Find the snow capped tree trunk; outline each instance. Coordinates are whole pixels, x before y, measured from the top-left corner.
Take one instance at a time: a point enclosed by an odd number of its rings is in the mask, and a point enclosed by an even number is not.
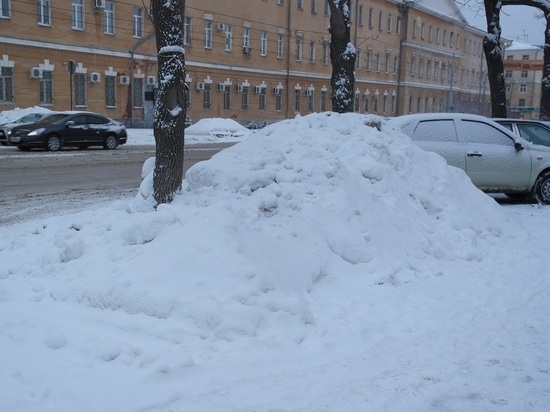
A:
[[[154,198],[158,204],[171,202],[176,194],[181,188],[183,177],[184,143],[184,134],[186,114],[185,69],[183,34],[182,30],[185,5],[185,0],[151,0],[152,14],[154,23],[158,56],[158,91],[154,117],[153,129],[156,145],[156,158],[153,179]]]
[[[487,34],[483,41],[483,46],[487,64],[488,72],[488,78],[490,86],[492,113],[492,117],[496,117],[507,118],[507,108],[506,103],[503,55],[500,43],[501,32],[500,21],[501,0],[484,0],[487,23]]]
[[[327,0],[331,11],[329,32],[331,33],[330,54],[332,66],[331,88],[332,86],[332,101],[333,111],[340,113],[353,112],[354,91],[356,51],[351,41],[350,27],[351,25],[351,0]]]

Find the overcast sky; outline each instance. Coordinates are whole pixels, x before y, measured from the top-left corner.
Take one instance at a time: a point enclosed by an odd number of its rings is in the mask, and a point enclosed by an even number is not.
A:
[[[502,36],[509,39],[521,41],[532,44],[544,44],[544,35],[545,23],[543,19],[537,18],[541,13],[538,9],[526,6],[504,6],[501,12],[501,25],[503,32]],[[486,31],[486,23],[484,9],[477,11],[474,6],[470,8],[464,7],[461,9],[469,24]]]

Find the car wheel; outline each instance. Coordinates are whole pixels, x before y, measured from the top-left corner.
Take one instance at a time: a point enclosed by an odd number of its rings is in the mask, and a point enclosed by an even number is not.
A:
[[[47,150],[52,151],[59,151],[61,148],[61,141],[59,137],[55,135],[48,137],[48,139],[46,145]]]
[[[104,148],[108,150],[112,150],[116,148],[118,145],[116,137],[112,135],[109,135],[105,140],[103,146]]]
[[[545,172],[538,177],[533,188],[533,194],[537,202],[544,204],[550,204],[550,172]]]

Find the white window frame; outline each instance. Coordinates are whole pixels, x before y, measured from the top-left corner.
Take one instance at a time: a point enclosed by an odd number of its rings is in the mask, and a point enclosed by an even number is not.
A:
[[[77,30],[84,30],[84,5],[83,0],[72,0],[71,5],[71,25],[72,29]]]
[[[133,17],[132,21],[133,25],[133,30],[132,28],[134,38],[142,38],[143,34],[143,9],[140,7],[134,7],[133,10]]]
[[[104,16],[103,15],[104,24],[104,34],[113,35],[115,34],[115,5],[111,0],[105,3]]]
[[[42,26],[51,26],[51,4],[50,0],[39,0],[37,1],[38,13],[38,24]]]

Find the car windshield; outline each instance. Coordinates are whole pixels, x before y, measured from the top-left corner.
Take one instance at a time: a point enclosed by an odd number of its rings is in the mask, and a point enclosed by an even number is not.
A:
[[[65,118],[69,116],[69,114],[63,113],[59,113],[57,114],[53,114],[45,117],[40,120],[35,124],[37,125],[45,125],[52,124]]]

